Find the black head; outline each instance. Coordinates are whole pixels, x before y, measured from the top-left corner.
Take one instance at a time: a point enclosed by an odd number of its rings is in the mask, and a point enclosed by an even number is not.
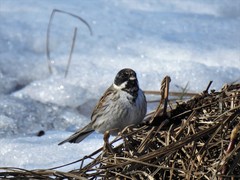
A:
[[[137,98],[138,89],[139,91],[137,76],[135,71],[129,68],[125,68],[125,69],[120,70],[117,74],[114,81],[114,84],[116,88],[121,89],[129,93],[135,97],[136,96]]]

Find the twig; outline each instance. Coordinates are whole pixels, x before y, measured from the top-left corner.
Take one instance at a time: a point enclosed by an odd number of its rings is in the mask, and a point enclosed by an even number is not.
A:
[[[69,56],[67,67],[65,73],[65,79],[67,76],[68,72],[71,61],[72,56],[75,44],[77,32],[77,28],[75,26],[74,31],[74,33],[72,43],[71,50]]]
[[[92,32],[91,26],[88,23],[88,22],[84,20],[84,19],[79,16],[76,15],[62,10],[54,9],[53,10],[50,17],[47,30],[46,41],[46,52],[48,63],[48,69],[50,74],[52,74],[52,68],[51,66],[53,61],[50,56],[50,50],[49,46],[50,42],[49,43],[50,39],[50,32],[53,19],[55,15],[55,13],[59,13],[66,14],[75,18],[79,20],[84,24],[86,25],[90,33],[90,35],[94,34]],[[75,42],[72,44],[73,45]],[[70,55],[71,57],[71,54]]]

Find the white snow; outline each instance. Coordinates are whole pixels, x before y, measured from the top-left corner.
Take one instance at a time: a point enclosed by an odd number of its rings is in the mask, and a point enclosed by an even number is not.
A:
[[[175,91],[189,83],[189,90],[195,92],[203,92],[210,80],[214,80],[211,88],[220,89],[223,84],[240,80],[240,0],[198,0],[194,1],[188,0],[181,1],[177,0],[170,1],[156,0],[121,0],[117,1],[101,0],[82,1],[74,0],[67,2],[63,0],[39,1],[1,0],[0,5],[0,143],[0,167],[8,166],[31,169],[48,168],[65,164],[77,160],[99,148],[103,144],[102,135],[94,133],[80,144],[65,144],[61,146],[56,145],[75,131],[89,122],[92,109],[105,90],[113,81],[115,74],[121,69],[127,67],[133,68],[137,73],[140,85],[143,90],[158,90],[162,79],[168,74],[171,78],[171,90]],[[86,26],[78,20],[64,14],[56,14],[52,24],[50,40],[51,57],[53,61],[53,75],[49,74],[47,65],[46,50],[46,39],[47,27],[51,13],[53,9],[59,9],[78,15],[89,23],[93,31],[92,37]],[[78,28],[77,38],[68,76],[64,78],[65,69],[70,50],[74,27]],[[79,164],[75,164],[62,169],[67,170],[74,168],[78,168]],[[47,133],[40,137],[35,136],[41,129]]]

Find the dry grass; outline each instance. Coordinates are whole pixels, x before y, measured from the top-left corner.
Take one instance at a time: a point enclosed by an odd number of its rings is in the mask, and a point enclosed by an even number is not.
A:
[[[154,112],[147,115],[145,123],[138,126],[131,126],[124,129],[112,142],[108,143],[108,133],[105,134],[105,143],[103,147],[89,155],[75,162],[80,164],[78,169],[67,172],[61,172],[53,169],[39,170],[27,170],[16,168],[0,168],[0,178],[35,179],[93,179],[97,178],[110,179],[212,179],[240,179],[240,138],[238,134],[240,129],[240,84],[236,84],[224,86],[220,92],[213,91],[209,92],[209,87],[202,93],[193,97],[189,101],[173,103],[170,107],[168,99],[170,78],[166,77],[162,82],[161,93],[162,98],[158,107]],[[91,162],[83,166],[86,160]],[[114,145],[117,140],[119,145]]]

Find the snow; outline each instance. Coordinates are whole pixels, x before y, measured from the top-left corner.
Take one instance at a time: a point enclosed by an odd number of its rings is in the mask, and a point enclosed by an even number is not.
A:
[[[105,90],[113,81],[115,74],[121,69],[127,67],[133,68],[137,73],[140,85],[143,90],[158,90],[162,79],[168,74],[171,78],[171,90],[175,91],[189,83],[189,91],[196,92],[204,91],[210,80],[213,80],[212,88],[219,90],[226,83],[231,83],[240,79],[240,1],[236,0],[185,1],[175,0],[171,1],[155,0],[122,0],[118,1],[100,0],[82,1],[74,0],[67,2],[62,0],[42,1],[1,0],[0,5],[0,128],[0,155],[0,167],[11,166],[30,169],[49,168],[65,164],[77,160],[99,148],[103,144],[102,135],[94,133],[80,144],[65,144],[61,146],[56,145],[75,131],[89,122],[92,109]],[[51,30],[50,44],[53,72],[51,76],[48,71],[46,53],[46,35],[48,22],[53,9],[59,9],[78,15],[89,23],[93,31],[92,37],[86,26],[78,20],[64,14],[55,14]],[[78,28],[77,38],[68,76],[64,78],[65,69],[70,50],[74,27]],[[78,168],[79,164],[63,168],[63,170]],[[39,137],[35,135],[42,130],[46,131],[45,135]]]

